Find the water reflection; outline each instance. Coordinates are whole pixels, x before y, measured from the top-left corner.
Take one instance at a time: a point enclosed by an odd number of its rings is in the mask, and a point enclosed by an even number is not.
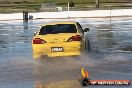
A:
[[[130,51],[132,50],[127,48],[130,47],[131,49],[132,40],[129,38],[132,38],[131,24],[131,20],[129,19],[122,20],[122,19],[120,20],[112,20],[111,23],[111,28],[109,28],[110,24],[108,24],[109,22],[109,20],[104,20],[96,21],[96,19],[94,23],[94,21],[90,23],[92,29],[89,34],[89,39],[91,43],[91,46],[92,50],[96,52],[96,51],[103,52],[101,51],[106,52],[121,52],[125,50],[126,51]],[[126,24],[128,20],[128,24],[126,26]]]
[[[6,33],[7,31],[2,31],[0,30],[0,48],[7,48],[8,47],[8,41],[7,41],[8,40],[8,37],[10,35],[4,34],[4,33]],[[3,34],[2,34],[3,33]]]
[[[23,22],[24,31],[25,29],[29,29],[28,28],[29,23],[24,21]]]
[[[24,52],[27,51],[30,53],[27,53],[31,55],[31,44],[32,34],[32,30],[30,30],[29,25],[30,27],[29,23],[26,23],[22,21],[2,21],[0,24],[1,25],[0,28],[0,38],[1,36],[0,41],[0,54],[4,56],[8,56],[5,58],[10,57],[16,55],[16,56],[18,55],[22,55],[25,54],[20,52]]]
[[[103,30],[105,31],[101,30],[96,32],[98,33],[96,34],[98,39],[98,41],[97,41],[99,44],[100,46],[101,44],[100,48],[101,46],[108,49],[113,48],[114,48],[115,45],[117,45],[116,41],[112,32],[110,31],[112,30]]]

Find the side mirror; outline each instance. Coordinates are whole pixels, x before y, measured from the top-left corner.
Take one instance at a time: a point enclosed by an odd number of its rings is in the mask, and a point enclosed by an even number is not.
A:
[[[34,32],[34,37],[37,33],[38,32]]]
[[[82,31],[86,32],[90,30],[89,28],[86,28]]]

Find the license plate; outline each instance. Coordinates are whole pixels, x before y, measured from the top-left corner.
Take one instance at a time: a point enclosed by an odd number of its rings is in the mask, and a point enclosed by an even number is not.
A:
[[[53,52],[63,52],[63,50],[64,52],[63,47],[52,47],[51,50]]]

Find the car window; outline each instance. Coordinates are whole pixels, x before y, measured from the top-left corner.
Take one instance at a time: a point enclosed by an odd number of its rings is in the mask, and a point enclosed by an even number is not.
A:
[[[73,24],[57,24],[55,25],[48,25],[41,27],[39,34],[40,35],[51,34],[64,33],[76,33],[77,31],[76,26]]]
[[[76,24],[77,22],[77,26],[79,30],[79,31],[83,33],[83,30],[81,26],[77,21]]]

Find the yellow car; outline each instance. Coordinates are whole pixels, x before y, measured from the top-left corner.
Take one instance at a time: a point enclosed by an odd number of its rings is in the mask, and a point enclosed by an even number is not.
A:
[[[66,22],[51,22],[44,25],[42,25],[42,26],[39,30],[35,35],[32,40],[33,56],[35,58],[37,58],[43,56],[53,57],[62,56],[77,56],[81,54],[81,50],[82,51],[86,49],[86,44],[85,40],[84,33],[85,32],[89,31],[89,28],[85,28],[84,31],[81,26],[78,22],[64,21]]]

